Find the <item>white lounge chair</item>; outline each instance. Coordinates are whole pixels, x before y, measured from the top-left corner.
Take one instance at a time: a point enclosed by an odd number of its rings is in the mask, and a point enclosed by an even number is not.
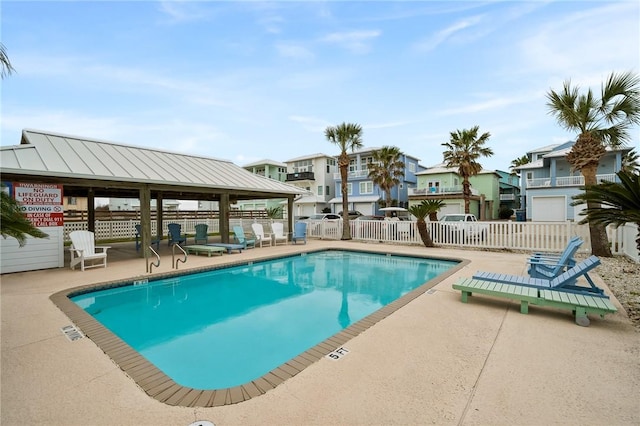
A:
[[[256,238],[256,245],[259,245],[261,247],[265,244],[271,246],[273,243],[272,238],[272,234],[265,233],[262,224],[257,223],[253,223],[251,226],[254,234]]]
[[[107,264],[107,250],[111,246],[96,246],[93,232],[80,230],[68,233],[72,243],[70,249],[69,247],[71,258],[70,263],[70,267],[73,271],[76,265],[80,264],[82,272],[87,268],[99,267],[100,266],[106,268]],[[99,262],[91,263],[94,261],[101,261]],[[88,260],[87,264],[84,263]]]
[[[271,227],[272,227],[274,244],[277,245],[279,241],[280,242],[284,243],[286,245],[288,241],[288,237],[284,232],[284,226],[282,223],[278,222],[274,222]]]

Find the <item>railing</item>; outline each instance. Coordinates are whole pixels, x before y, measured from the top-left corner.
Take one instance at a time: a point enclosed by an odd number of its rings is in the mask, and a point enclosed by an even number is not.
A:
[[[289,181],[310,180],[315,180],[314,173],[315,172],[299,172],[297,173],[289,173],[286,175],[286,179],[285,181],[289,182]]]
[[[572,186],[584,186],[584,176],[562,176],[560,177],[556,177],[554,185],[550,177],[530,179],[527,179],[527,188],[551,187]],[[616,182],[616,174],[604,174],[595,176],[598,182],[607,181]]]
[[[500,201],[513,201],[516,199],[515,194],[500,194],[500,198],[499,196]]]
[[[428,229],[436,244],[442,246],[462,246],[478,248],[560,252],[564,249],[570,237],[575,235],[581,237],[585,242],[582,247],[583,252],[589,251],[590,241],[588,225],[580,225],[575,222],[518,222],[506,221],[486,222],[477,222],[485,230],[484,235],[476,237],[463,232],[451,232],[446,224],[438,222],[427,222]],[[351,238],[362,241],[422,245],[416,221],[380,221],[350,220]],[[612,252],[616,254],[623,254],[640,263],[640,255],[636,247],[637,227],[631,223],[616,229],[610,226],[607,230]],[[96,240],[134,239],[133,221],[109,223],[96,223]],[[342,220],[308,220],[307,234],[309,238],[317,238],[339,240],[342,235]],[[271,232],[269,219],[251,220],[231,219],[230,230],[235,225],[240,225],[246,230],[250,230],[250,224],[254,222],[262,223],[266,232]],[[86,223],[81,225],[65,223],[64,228],[65,239],[68,240],[68,233],[74,230],[87,228]],[[183,233],[196,234],[192,221],[183,225]],[[209,232],[215,233],[219,232],[218,220],[210,224]],[[285,232],[289,232],[286,221],[282,221],[285,225]],[[155,229],[154,221],[151,229]]]
[[[347,179],[356,178],[364,178],[368,177],[370,170],[366,169],[368,170],[362,170],[352,171],[348,172],[347,177]],[[338,171],[337,173],[334,173],[334,179],[339,181],[340,179],[341,181],[341,175]]]
[[[495,222],[481,222],[465,224],[461,230],[451,227],[450,223],[434,222],[427,222],[427,228],[435,244],[442,246],[457,246],[474,247],[480,249],[502,249],[532,251],[562,252],[572,236],[578,236],[584,240],[581,251],[586,253],[590,251],[590,238],[588,225],[581,225],[571,221],[561,222],[527,222],[497,221]],[[352,220],[350,224],[352,238],[356,240],[400,244],[423,244],[415,221],[380,221]],[[623,254],[640,263],[640,258],[635,241],[638,229],[629,223],[627,226],[616,229],[612,227],[607,228],[613,254]],[[308,236],[323,239],[340,239],[342,235],[342,221],[310,220],[308,226]]]
[[[408,196],[417,196],[451,194],[463,194],[463,187],[460,185],[457,186],[447,187],[414,188],[408,188]],[[480,195],[480,191],[474,188],[470,188],[472,195]]]

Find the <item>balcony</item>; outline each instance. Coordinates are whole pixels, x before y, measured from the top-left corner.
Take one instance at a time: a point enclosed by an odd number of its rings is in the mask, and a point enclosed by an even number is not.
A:
[[[462,194],[463,190],[462,185],[457,185],[459,186],[445,187],[417,188],[408,188],[408,196],[446,195],[457,194]],[[480,195],[479,191],[475,188],[471,188],[471,195]]]
[[[361,178],[367,178],[369,174],[369,170],[360,170],[358,171],[352,171],[348,172],[347,179],[347,180]],[[341,176],[339,172],[338,173],[334,173],[334,179],[337,180],[341,180]]]
[[[300,172],[296,173],[288,173],[286,176],[286,182],[294,181],[307,180],[315,180],[313,172]]]
[[[527,188],[559,187],[576,186],[584,186],[584,180],[583,176],[564,176],[562,177],[556,177],[555,185],[552,185],[552,181],[550,177],[543,178],[529,179],[526,180]],[[616,174],[603,174],[601,175],[596,175],[597,181],[600,182],[604,180],[614,182],[616,181]]]
[[[515,201],[516,197],[515,198],[515,194],[510,194],[506,193],[508,194],[500,194],[499,198],[501,202],[502,201]]]

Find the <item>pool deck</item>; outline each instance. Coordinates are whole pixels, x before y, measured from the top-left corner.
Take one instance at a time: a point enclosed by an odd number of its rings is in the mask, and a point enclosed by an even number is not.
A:
[[[577,327],[568,311],[531,306],[528,315],[520,314],[518,302],[479,296],[466,304],[460,303],[460,293],[450,287],[460,277],[469,277],[477,270],[524,274],[526,254],[310,240],[305,244],[257,248],[215,257],[191,256],[180,270],[267,257],[311,249],[346,248],[463,259],[470,261],[463,269],[435,284],[434,290],[421,295],[343,345],[350,352],[337,361],[324,357],[267,393],[241,403],[212,408],[168,406],[148,396],[88,338],[70,341],[60,330],[72,322],[48,298],[55,292],[78,286],[147,275],[144,260],[136,256],[134,243],[109,244],[108,267],[73,271],[67,268],[1,275],[1,331],[0,425],[188,425],[198,420],[207,420],[217,425],[415,425],[419,424],[508,425],[576,424],[585,425],[640,425],[640,338],[616,299],[611,297],[619,312],[604,319],[590,315],[591,327]],[[171,252],[165,243],[160,245],[162,262],[153,275],[171,272]],[[610,293],[595,269],[594,282]]]

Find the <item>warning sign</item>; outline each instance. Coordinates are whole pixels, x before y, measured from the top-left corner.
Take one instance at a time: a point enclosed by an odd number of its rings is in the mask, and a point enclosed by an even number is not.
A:
[[[21,208],[25,215],[32,223],[36,227],[40,227],[63,226],[63,185],[49,184],[13,183],[15,201],[21,204]]]

